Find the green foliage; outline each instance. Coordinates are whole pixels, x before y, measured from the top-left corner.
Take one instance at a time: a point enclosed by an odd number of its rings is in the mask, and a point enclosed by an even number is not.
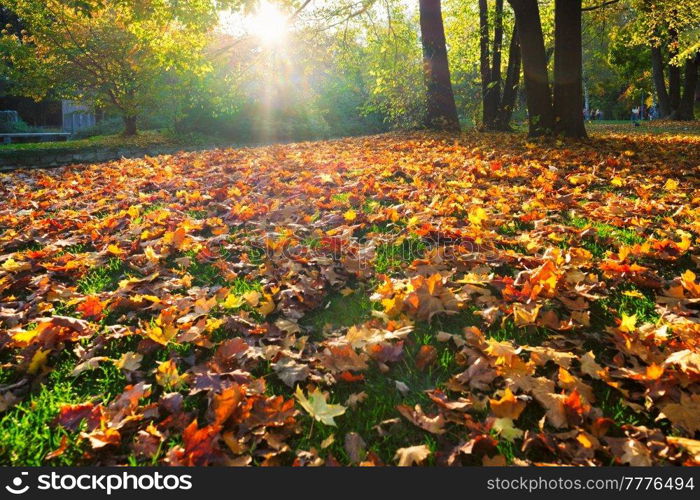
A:
[[[0,68],[0,74],[8,78],[13,92],[39,100],[48,96],[89,102],[101,108],[114,111],[124,118],[134,118],[156,104],[158,93],[178,94],[176,86],[193,82],[211,69],[203,56],[208,40],[207,35],[216,23],[217,3],[210,0],[177,1],[173,0],[150,0],[142,2],[127,2],[116,0],[69,2],[54,0],[1,0],[0,5],[15,13],[26,29],[19,32],[4,30],[0,39],[4,63]]]

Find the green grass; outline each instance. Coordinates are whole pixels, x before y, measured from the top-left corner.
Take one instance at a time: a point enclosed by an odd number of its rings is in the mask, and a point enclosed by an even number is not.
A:
[[[700,135],[700,128],[695,125],[696,122],[679,122],[659,120],[647,121],[641,121],[638,127],[634,126],[630,120],[603,120],[599,121],[586,122],[586,128],[596,135],[600,133],[643,134],[666,135],[674,135],[678,134],[687,135]]]
[[[59,447],[64,435],[68,438],[69,445],[65,453],[51,461],[49,465],[73,465],[78,462],[83,451],[83,445],[77,442],[77,433],[71,433],[53,423],[62,405],[83,403],[89,401],[106,403],[122,392],[127,382],[123,375],[109,362],[103,362],[96,369],[83,372],[77,376],[70,375],[78,360],[71,351],[63,351],[44,384],[24,401],[6,412],[0,420],[0,464],[5,465],[39,466],[48,464],[43,457]]]
[[[647,239],[632,229],[621,228],[608,224],[590,220],[584,217],[569,214],[567,218],[568,223],[574,227],[581,229],[589,226],[596,230],[597,236],[603,240],[612,240],[627,245],[631,245],[643,243]]]
[[[521,327],[516,325],[512,318],[508,317],[502,321],[501,325],[495,325],[486,330],[486,336],[495,340],[500,341],[510,340],[519,345],[527,345],[536,346],[541,344],[547,337],[549,333],[544,327],[531,326]]]
[[[386,463],[393,464],[396,450],[403,447],[421,444],[427,445],[432,451],[437,451],[437,437],[413,425],[401,416],[395,406],[402,404],[412,407],[418,403],[427,414],[436,414],[436,408],[424,391],[443,386],[451,376],[459,371],[452,355],[444,355],[451,349],[448,345],[432,342],[438,351],[438,361],[422,371],[416,367],[416,357],[421,345],[411,333],[404,345],[404,358],[392,366],[388,373],[381,372],[373,362],[370,369],[364,372],[365,380],[359,383],[340,382],[331,392],[330,402],[344,404],[350,394],[364,391],[368,398],[354,408],[348,408],[345,414],[336,418],[337,428],[325,426],[315,422],[311,431],[311,418],[305,415],[300,420],[305,431],[293,444],[294,448],[301,449],[320,448],[321,442],[331,434],[335,434],[335,441],[323,454],[329,451],[342,463],[348,463],[348,458],[343,446],[344,436],[350,432],[356,432],[366,441],[368,451],[373,451]],[[397,423],[387,427],[387,435],[380,436],[374,427],[382,421],[399,418]],[[447,429],[452,439],[458,439],[459,429],[448,424]],[[397,389],[396,380],[408,385],[409,391],[404,395]],[[427,464],[433,464],[435,459],[432,455]]]
[[[414,237],[408,237],[399,244],[387,243],[389,244],[382,244],[377,247],[374,265],[376,272],[382,274],[394,274],[401,271],[416,259],[421,257],[427,248],[427,245],[420,238]]]
[[[81,452],[80,447],[74,444],[74,440],[65,429],[52,424],[62,404],[76,404],[82,402],[76,394],[74,387],[69,381],[59,383],[42,385],[40,391],[6,412],[0,420],[0,465],[35,466],[47,465],[44,459],[46,455],[59,447],[64,436],[70,439],[71,445],[64,454],[51,461],[50,465],[74,465],[79,459]]]
[[[505,236],[515,236],[528,231],[534,229],[534,224],[527,222],[523,222],[517,219],[513,219],[510,223],[501,225],[497,230],[498,233]]]
[[[196,210],[192,209],[194,210],[189,210],[186,212],[188,216],[194,219],[198,220],[202,220],[207,218],[209,213],[205,210]]]
[[[373,304],[369,299],[369,295],[362,290],[360,290],[347,296],[337,293],[331,295],[324,307],[308,314],[303,317],[300,322],[302,325],[312,327],[315,332],[322,332],[327,325],[336,328],[360,324],[368,320],[371,316],[371,312],[373,308]]]
[[[121,280],[126,278],[126,271],[127,267],[125,262],[117,258],[112,258],[104,265],[90,269],[86,275],[78,281],[77,285],[80,292],[84,294],[95,294],[104,291],[108,291],[115,290]]]
[[[620,318],[623,313],[629,316],[633,315],[637,315],[637,324],[641,324],[647,322],[655,323],[660,317],[656,309],[653,295],[651,291],[642,289],[630,283],[625,283],[610,292],[609,296],[591,303],[591,323],[594,328],[603,328],[607,326],[615,325],[615,318]],[[626,295],[625,292],[632,292],[642,297]]]
[[[231,288],[231,291],[239,294],[254,290],[260,290],[261,286],[259,282],[248,280],[239,277],[231,281],[226,280],[217,267],[210,263],[204,262],[198,262],[193,256],[191,262],[187,270],[193,277],[193,285],[205,287],[217,286],[225,286]]]
[[[337,202],[345,204],[349,202],[350,197],[352,193],[346,193],[338,193],[331,195],[331,199]]]
[[[64,247],[62,251],[57,252],[56,256],[60,256],[66,254],[72,254],[74,255],[89,252],[94,252],[95,248],[92,244],[88,243],[78,243],[80,244],[69,245],[71,246]]]
[[[604,382],[599,380],[594,380],[592,386],[596,400],[595,405],[602,411],[604,416],[612,419],[618,427],[625,425],[646,426],[651,428],[656,427],[660,427],[664,433],[672,434],[672,430],[669,422],[663,419],[655,422],[654,417],[645,412],[637,412],[623,403],[624,399],[617,390],[612,388]]]

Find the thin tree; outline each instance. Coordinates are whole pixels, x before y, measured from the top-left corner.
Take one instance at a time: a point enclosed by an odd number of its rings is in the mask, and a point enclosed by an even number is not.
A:
[[[508,55],[508,63],[505,82],[501,71],[502,60],[503,30],[503,0],[496,0],[494,14],[494,31],[493,40],[490,40],[490,32],[488,10],[488,4],[486,0],[479,0],[480,40],[480,72],[482,87],[482,126],[484,130],[497,130],[506,131],[510,130],[510,122],[517,95],[520,73],[520,49],[516,27],[512,32]]]

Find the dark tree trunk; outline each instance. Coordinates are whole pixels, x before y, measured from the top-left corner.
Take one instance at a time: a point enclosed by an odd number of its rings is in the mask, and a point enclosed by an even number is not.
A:
[[[669,102],[672,114],[676,111],[680,103],[681,95],[681,71],[680,67],[669,63]]]
[[[669,99],[672,116],[673,115],[677,114],[677,109],[680,104],[681,94],[681,69],[679,65],[669,64]],[[674,29],[669,30],[671,38],[670,49],[670,60],[672,60],[678,53],[677,45],[678,37]]]
[[[427,90],[427,104],[426,127],[439,130],[459,131],[460,127],[450,77],[440,0],[419,0],[420,24],[424,63],[424,71]]]
[[[502,82],[501,71],[502,48],[503,40],[503,0],[496,0],[495,7],[494,26],[493,55],[491,75],[491,79],[497,88],[497,93],[500,97],[500,87]]]
[[[490,121],[490,127],[493,129],[498,129],[499,113],[502,97],[501,93],[502,81],[501,70],[503,35],[503,0],[496,0],[495,4],[494,25],[494,34],[492,50],[492,61],[489,97],[491,101],[489,105],[492,114]]]
[[[521,63],[520,48],[518,38],[517,27],[514,27],[510,41],[507,72],[497,119],[497,129],[503,131],[510,131],[510,122],[517,98],[520,76],[520,69]]]
[[[129,137],[137,135],[137,118],[132,116],[123,116],[124,129],[123,136]]]
[[[493,130],[495,126],[495,121],[498,107],[499,95],[494,83],[489,50],[489,38],[488,9],[487,0],[479,0],[479,21],[480,71],[482,94],[482,114],[483,128],[486,130]]]
[[[584,123],[583,110],[582,61],[581,0],[555,0],[555,22],[554,87],[553,98],[556,127],[557,131],[567,137],[582,138],[587,137]]]
[[[677,119],[682,120],[694,120],[694,106],[695,96],[698,78],[698,67],[700,64],[700,53],[698,53],[693,57],[689,58],[686,62],[685,67],[685,74],[683,94],[677,109]]]
[[[528,114],[529,126],[529,135],[534,136],[552,133],[554,126],[554,116],[547,70],[547,62],[537,0],[508,0],[512,7],[515,15],[521,49]]]
[[[651,46],[651,52],[652,72],[657,98],[659,110],[659,117],[664,118],[668,117],[671,113],[671,109],[669,97],[665,81],[663,59],[661,48],[657,46]]]

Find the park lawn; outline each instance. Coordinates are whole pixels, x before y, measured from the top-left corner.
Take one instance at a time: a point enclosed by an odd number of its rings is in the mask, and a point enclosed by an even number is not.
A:
[[[609,134],[627,134],[642,135],[647,134],[672,136],[677,135],[695,136],[700,135],[700,123],[697,121],[669,121],[665,120],[637,121],[637,126],[630,120],[604,120],[600,121],[591,121],[586,123],[587,131],[594,136]]]
[[[42,167],[55,166],[56,158],[63,158],[58,164],[80,163],[86,161],[98,161],[92,159],[99,156],[99,160],[116,160],[125,157],[166,154],[182,150],[200,150],[213,148],[226,143],[220,139],[194,134],[179,135],[169,131],[157,130],[146,130],[133,137],[125,137],[120,134],[95,136],[89,138],[60,141],[0,144],[0,164],[12,168],[25,166]]]
[[[153,130],[140,132],[137,136],[125,137],[121,135],[103,135],[80,139],[74,139],[66,141],[58,141],[23,143],[0,144],[0,153],[7,155],[13,153],[29,151],[52,151],[56,150],[69,151],[81,151],[89,149],[117,148],[182,145],[184,143],[171,134]]]
[[[7,465],[136,465],[529,464],[636,465],[696,463],[700,425],[700,286],[698,278],[700,222],[700,139],[695,132],[642,135],[593,128],[594,141],[532,140],[518,134],[461,134],[398,133],[352,139],[197,152],[47,170],[21,170],[0,175],[0,463]]]

